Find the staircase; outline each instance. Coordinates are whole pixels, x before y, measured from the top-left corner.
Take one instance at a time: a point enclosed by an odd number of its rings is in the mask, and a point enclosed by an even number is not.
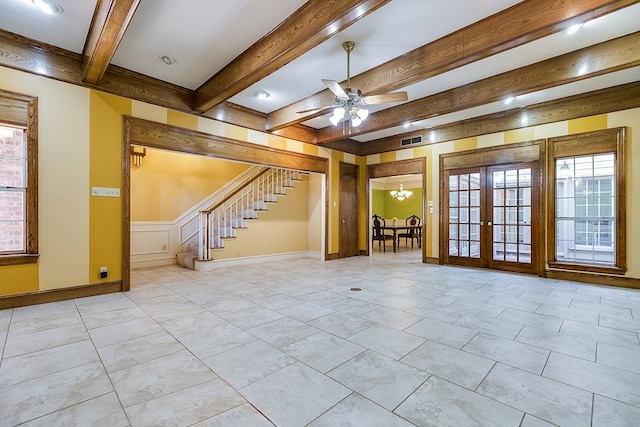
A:
[[[287,188],[293,188],[295,183],[301,181],[303,172],[286,169],[270,168],[264,168],[254,175],[242,185],[238,187],[212,206],[199,212],[199,222],[197,232],[197,240],[186,245],[186,251],[177,255],[178,264],[191,269],[206,270],[206,265],[213,261],[212,251],[224,249],[224,241],[237,238],[236,231],[248,228],[249,223],[258,219],[258,212],[266,211],[269,205],[277,202],[278,196],[285,196]]]

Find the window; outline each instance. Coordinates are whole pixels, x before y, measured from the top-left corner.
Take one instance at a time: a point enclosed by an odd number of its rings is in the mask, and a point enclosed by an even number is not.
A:
[[[25,224],[26,214],[26,192],[27,188],[26,181],[27,172],[26,151],[26,131],[16,127],[0,125],[0,254],[23,253],[26,247],[26,228]]]
[[[553,154],[553,216],[554,220],[553,241],[553,259],[549,263],[551,267],[555,267],[614,273],[623,273],[625,267],[624,236],[625,232],[624,211],[619,194],[624,194],[624,129],[611,129],[602,131],[551,139],[550,148]]]
[[[615,229],[615,153],[556,159],[556,260],[615,265],[615,237],[613,233]]]
[[[32,263],[37,259],[37,125],[37,99],[0,90],[0,265]]]

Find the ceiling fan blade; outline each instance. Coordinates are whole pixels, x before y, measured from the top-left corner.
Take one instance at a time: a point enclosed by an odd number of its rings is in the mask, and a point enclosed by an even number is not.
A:
[[[408,97],[407,92],[394,92],[390,93],[378,95],[374,95],[366,96],[362,97],[362,103],[366,105],[381,104],[381,103],[398,102],[407,101]]]
[[[331,80],[326,79],[322,79],[322,82],[335,94],[338,99],[345,100],[345,101],[349,99],[348,95],[347,94],[344,90],[339,84],[338,82]]]

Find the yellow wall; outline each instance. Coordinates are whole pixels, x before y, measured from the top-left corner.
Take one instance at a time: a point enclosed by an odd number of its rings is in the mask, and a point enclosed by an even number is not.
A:
[[[258,220],[249,221],[247,230],[236,230],[238,238],[225,241],[223,250],[213,252],[213,259],[228,259],[268,255],[270,254],[304,252],[309,250],[309,180],[305,177],[302,182],[295,182],[295,189],[286,189],[286,196],[278,196],[277,203],[268,205],[268,210],[264,212],[258,212]],[[317,228],[315,234],[320,235],[320,229]],[[243,234],[247,235],[243,239]]]
[[[148,148],[141,167],[132,166],[131,173],[131,221],[173,221],[185,212],[222,187],[226,183],[251,166],[247,164],[221,160],[207,157]]]
[[[39,258],[37,263],[17,266],[0,266],[0,296],[50,289],[55,289],[122,280],[122,198],[90,196],[92,187],[122,188],[122,116],[127,115],[185,127],[258,144],[329,158],[332,151],[314,146],[178,112],[132,100],[6,68],[0,66],[0,89],[39,97]],[[307,234],[310,227],[305,220],[303,238],[291,243],[287,250],[292,251],[310,243]],[[99,279],[99,268],[108,267],[108,278]],[[304,209],[296,207],[297,212],[309,212],[309,201],[305,198]],[[282,244],[270,244],[271,253],[278,253]],[[315,236],[312,249],[305,246],[303,250],[316,250],[320,239]]]
[[[0,267],[0,295],[83,285],[87,283],[89,267],[89,131],[89,91],[75,86],[0,67],[0,88],[38,97],[39,103],[38,133],[39,137],[39,171],[38,175],[39,199],[39,259],[36,264]]]
[[[627,220],[627,272],[625,277],[640,278],[640,263],[632,262],[633,254],[640,253],[640,222],[634,219],[640,216],[640,185],[633,185],[640,181],[640,108],[616,112],[589,117],[487,135],[414,148],[413,158],[426,157],[427,175],[426,200],[434,200],[434,213],[430,214],[427,206],[426,225],[427,257],[438,257],[439,219],[438,215],[439,197],[439,155],[468,149],[489,147],[538,139],[616,127],[627,127],[626,153],[627,157],[627,193],[626,198]],[[407,159],[406,150],[402,150],[402,156],[395,152],[386,153],[366,157],[369,165]]]
[[[163,108],[5,68],[0,67],[0,88],[39,97],[39,232],[40,258],[34,265],[0,267],[0,296],[37,290],[54,289],[122,279],[122,199],[91,196],[91,186],[122,188],[122,115],[128,115],[186,127],[201,131],[263,145],[329,158],[328,192],[327,253],[334,254],[339,252],[339,176],[339,161],[359,164],[361,173],[361,192],[360,249],[366,249],[366,164],[421,157],[427,158],[427,200],[434,200],[435,213],[427,215],[427,256],[436,257],[438,253],[438,207],[439,155],[461,149],[496,145],[609,127],[628,126],[627,254],[640,253],[640,227],[632,220],[640,215],[640,186],[632,183],[640,182],[636,172],[640,169],[640,109],[612,113],[588,118],[500,133],[371,156],[363,158],[199,117],[194,117]],[[314,238],[308,218],[320,216],[317,203],[308,199],[293,208],[307,214],[301,237],[292,241],[286,250],[316,250],[323,238]],[[237,249],[237,253],[277,253],[279,242],[262,242],[251,248]],[[628,277],[640,278],[640,263],[629,262]],[[98,274],[100,266],[108,266],[109,278],[100,280]],[[294,216],[291,220],[297,228],[302,219]],[[281,236],[292,235],[283,228]]]

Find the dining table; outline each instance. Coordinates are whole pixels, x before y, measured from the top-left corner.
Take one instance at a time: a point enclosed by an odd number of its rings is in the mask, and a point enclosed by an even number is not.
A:
[[[396,252],[396,247],[397,235],[399,229],[401,231],[405,230],[409,231],[410,230],[418,231],[421,230],[422,225],[404,225],[398,224],[396,225],[386,225],[379,227],[383,230],[391,230],[393,233],[393,252]]]

